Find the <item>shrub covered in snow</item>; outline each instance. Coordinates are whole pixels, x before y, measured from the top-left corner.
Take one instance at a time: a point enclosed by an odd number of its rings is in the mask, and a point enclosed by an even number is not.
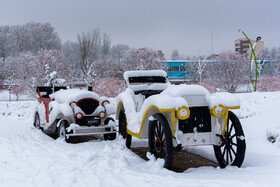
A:
[[[125,90],[125,82],[122,80],[120,80],[112,78],[102,78],[104,79],[99,79],[94,82],[93,87],[93,91],[102,96],[111,97],[115,97],[120,93]]]
[[[280,79],[278,77],[274,76],[270,76],[266,75],[267,76],[261,76],[259,80],[259,84],[257,86],[257,90],[260,91],[279,91],[280,89]]]
[[[272,143],[279,142],[280,142],[280,126],[279,128],[269,129],[268,128],[266,135],[267,133],[267,140]]]

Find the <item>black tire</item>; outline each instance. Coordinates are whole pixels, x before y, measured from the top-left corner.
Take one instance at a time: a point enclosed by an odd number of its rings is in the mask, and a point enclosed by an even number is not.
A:
[[[124,110],[122,110],[120,111],[119,120],[119,135],[121,135],[126,141],[126,146],[129,150],[130,149],[132,141],[132,136],[127,133],[127,127],[126,116]]]
[[[58,130],[57,132],[58,138],[62,138],[68,143],[72,142],[71,141],[71,138],[66,136],[67,132],[66,128],[69,126],[68,122],[66,120],[62,120],[60,123],[59,128],[58,126]]]
[[[35,114],[34,120],[34,124],[33,124],[36,129],[38,129],[42,130],[42,128],[40,126],[40,117],[37,111]]]
[[[218,146],[214,146],[214,150],[216,158],[221,168],[224,168],[229,165],[234,166],[241,167],[245,157],[246,146],[244,133],[240,122],[236,115],[233,112],[229,111],[228,114],[228,118],[226,130],[224,136],[221,136],[221,138],[222,144]]]
[[[105,141],[106,140],[115,140],[116,138],[116,133],[110,133],[108,134],[104,134],[103,136]],[[113,118],[109,117],[104,121],[105,126],[106,125],[108,125],[110,121],[116,122],[115,121]]]
[[[156,120],[150,121],[149,124],[148,140],[149,146],[149,152],[155,156],[157,158],[161,158],[165,160],[164,167],[164,168],[169,169],[171,169],[173,164],[173,149],[172,134],[168,123],[166,119],[162,114],[158,113],[153,116]]]

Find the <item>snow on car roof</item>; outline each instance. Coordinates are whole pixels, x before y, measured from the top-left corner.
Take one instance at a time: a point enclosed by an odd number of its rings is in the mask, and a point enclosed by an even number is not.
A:
[[[75,89],[70,89],[64,90],[62,89],[50,95],[50,98],[55,99],[58,103],[62,103],[74,101],[77,101],[84,98],[91,98],[95,99],[99,101],[100,99],[100,97],[94,92],[85,90]]]
[[[209,105],[210,108],[215,107],[213,106],[221,104],[227,107],[237,107],[241,105],[239,98],[235,95],[230,93],[224,92],[220,92],[212,94],[208,97],[207,98]]]
[[[162,92],[164,93],[173,96],[180,97],[186,95],[203,95],[207,96],[210,95],[209,91],[205,88],[199,85],[189,85],[181,84],[179,85],[171,85],[166,89]]]
[[[204,95],[207,101],[210,108],[212,108],[217,105],[221,104],[227,107],[236,107],[240,106],[240,101],[237,96],[234,95],[230,93],[222,92],[211,94],[210,94],[208,90],[202,86],[198,85],[188,85],[183,84],[179,85],[172,85],[168,86],[168,88],[163,91],[162,94],[167,94],[174,97],[178,97],[196,95]]]
[[[167,73],[165,71],[161,70],[139,70],[135,71],[128,71],[124,72],[124,78],[127,83],[129,78],[130,77],[138,77],[153,76],[166,77],[167,75]]]

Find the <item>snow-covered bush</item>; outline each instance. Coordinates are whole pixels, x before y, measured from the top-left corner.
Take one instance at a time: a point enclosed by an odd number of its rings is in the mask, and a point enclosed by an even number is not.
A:
[[[16,96],[16,100],[18,100],[21,93],[22,95],[24,92],[24,87],[23,87],[19,85],[14,85],[13,87],[12,85],[11,92],[12,93]]]
[[[14,56],[20,53],[29,51],[35,54],[38,51],[42,49],[50,50],[51,49],[59,50],[61,47],[61,41],[54,29],[49,23],[44,23],[30,22],[23,25],[16,25],[12,26],[8,25],[4,26],[0,26],[0,57],[4,62],[6,58],[10,56]]]
[[[122,80],[120,80],[112,78],[104,78],[102,79],[96,80],[93,85],[93,91],[100,95],[101,96],[112,97],[116,97],[117,95],[125,90],[125,82]]]
[[[280,142],[280,128],[275,128],[273,129],[268,129],[266,135],[267,133],[267,140],[272,143],[279,142]]]
[[[236,91],[236,89],[241,85],[248,82],[249,78],[248,73],[249,69],[248,64],[248,60],[246,56],[229,52],[223,52],[225,53],[220,53],[218,57],[216,58],[216,62],[210,66],[207,67],[209,76],[207,76],[209,80],[213,85],[217,87],[225,90],[231,93],[237,92]]]
[[[148,70],[159,69],[163,69],[165,68],[165,64],[163,63],[161,63],[161,58],[163,58],[158,51],[151,50],[149,49],[144,48],[142,49],[132,49],[129,51],[127,53],[122,62],[122,67],[124,71],[133,70]]]
[[[260,91],[279,91],[280,89],[280,79],[278,77],[274,76],[270,76],[266,75],[267,76],[261,76],[259,80],[259,82],[257,86],[257,90]]]
[[[27,91],[31,93],[35,93],[35,87],[40,86],[47,85],[51,79],[56,79],[59,78],[64,79],[68,81],[71,79],[71,75],[68,64],[63,52],[56,50],[41,50],[35,55],[29,52],[20,54],[20,66],[18,72],[19,79],[24,80],[23,85],[27,90]],[[55,78],[54,77],[54,71],[55,73]]]

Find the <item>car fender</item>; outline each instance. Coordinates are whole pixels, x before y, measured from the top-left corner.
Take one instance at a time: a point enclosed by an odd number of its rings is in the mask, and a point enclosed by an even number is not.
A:
[[[186,100],[181,97],[172,97],[167,95],[163,95],[159,94],[160,95],[155,95],[151,96],[145,100],[139,112],[136,112],[135,106],[131,95],[129,99],[133,101],[128,101],[129,97],[125,97],[124,100],[118,98],[117,103],[116,119],[118,119],[121,110],[125,111],[127,119],[127,132],[132,135],[138,138],[147,138],[149,121],[154,114],[159,113],[163,114],[166,118],[169,124],[172,134],[174,133],[176,116],[176,110],[181,107],[188,107]]]
[[[149,121],[154,119],[153,118],[152,116],[157,113],[159,113],[163,114],[167,121],[171,130],[172,135],[173,135],[175,126],[175,117],[176,112],[175,108],[163,109],[158,107],[154,105],[152,105],[146,110],[142,118],[141,123],[140,131],[139,133],[135,133],[131,132],[128,128],[128,133],[139,138],[148,138]]]
[[[44,124],[48,123],[46,121],[46,111],[45,106],[42,101],[40,104],[39,101],[35,108],[34,117],[33,119],[35,119],[35,114],[38,113],[39,115],[40,120],[40,124]]]
[[[73,111],[69,104],[63,103],[59,103],[55,101],[52,101],[50,104],[49,124],[53,124],[57,119],[64,119],[68,121],[70,125],[70,123],[74,122],[74,118]]]

